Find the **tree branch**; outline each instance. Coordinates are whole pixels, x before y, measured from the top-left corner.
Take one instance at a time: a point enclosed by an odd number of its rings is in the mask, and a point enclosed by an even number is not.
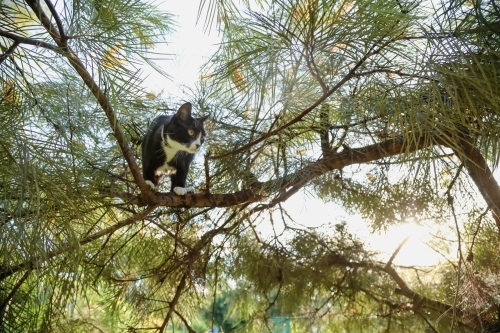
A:
[[[439,80],[431,78],[432,77],[408,73],[405,73],[401,70],[394,70],[382,68],[371,70],[367,71],[354,73],[356,77],[366,76],[377,73],[381,73],[397,75],[398,76],[403,77],[418,78],[430,81],[439,82]]]
[[[8,265],[0,266],[0,281],[5,279],[14,274],[22,270],[27,270],[38,269],[42,264],[63,253],[69,252],[74,250],[81,246],[100,238],[103,236],[111,234],[118,230],[135,222],[143,219],[157,207],[153,205],[143,210],[142,212],[130,217],[107,228],[81,239],[75,244],[68,245],[52,251],[47,252],[43,255],[13,266]]]
[[[180,238],[178,237],[164,226],[160,223],[155,221],[155,219],[151,219],[151,223],[152,223],[167,234],[177,242],[189,250],[192,250],[192,248]]]
[[[495,178],[484,157],[478,148],[465,137],[461,136],[458,140],[459,145],[461,149],[458,151],[455,147],[451,147],[455,153],[462,161],[471,178],[474,182],[486,202],[491,209],[493,214],[492,214],[498,229],[500,238],[500,187]]]
[[[34,46],[41,47],[51,50],[60,54],[62,54],[62,51],[58,46],[38,40],[25,37],[15,34],[6,31],[0,30],[0,36],[10,39],[20,44],[20,43]],[[2,58],[5,57],[5,53],[2,57]]]
[[[403,153],[411,153],[431,146],[437,144],[441,144],[437,138],[434,142],[427,141],[425,136],[422,135],[410,143],[406,142],[402,136],[387,140],[383,142],[367,146],[360,148],[345,150],[339,153],[334,152],[301,169],[295,173],[287,176],[260,183],[247,189],[232,193],[226,194],[214,194],[208,193],[188,194],[181,196],[170,193],[157,193],[158,205],[170,207],[225,207],[234,206],[256,202],[260,202],[269,198],[269,194],[265,190],[273,187],[277,184],[281,184],[281,188],[277,191],[282,193],[281,199],[277,200],[271,201],[271,206],[267,205],[268,208],[274,205],[285,200],[304,186],[311,180],[328,172],[335,170],[340,170],[347,166],[372,162],[380,159],[394,156]],[[140,205],[147,205],[138,198],[136,203]],[[287,191],[285,190],[293,186],[291,190]]]
[[[20,43],[18,40],[15,40],[13,44],[6,50],[4,54],[0,55],[0,64],[12,54]]]
[[[61,37],[56,28],[52,24],[50,19],[45,13],[43,9],[40,5],[39,0],[25,0],[26,2],[30,7],[33,11],[36,16],[40,21],[43,26],[54,40],[60,46],[61,41]]]
[[[417,310],[415,310],[415,314],[416,313],[422,318],[429,328],[429,330],[433,333],[438,333],[438,332],[429,321],[421,311]]]
[[[429,310],[435,311],[441,314],[446,314],[451,317],[453,308],[451,305],[435,300],[429,298],[415,292],[411,289],[393,267],[385,264],[379,264],[372,262],[365,261],[355,262],[350,261],[345,257],[337,253],[331,253],[326,258],[326,264],[333,266],[359,268],[369,269],[386,273],[397,284],[398,288],[395,289],[395,293],[402,295],[410,299],[415,307],[420,308],[425,308]],[[457,318],[464,324],[468,326],[472,323],[477,325],[479,322],[478,318],[472,316],[472,314],[466,313],[460,309],[456,309]]]
[[[403,240],[398,246],[394,252],[391,256],[389,260],[386,264],[386,267],[390,267],[391,266],[393,261],[402,248],[406,243],[409,240],[410,236],[405,237]]]
[[[0,305],[0,324],[3,323],[3,322],[7,308],[10,302],[16,293],[17,291],[28,277],[30,273],[30,271],[26,271],[24,275],[19,280],[15,285],[10,292],[5,298]]]
[[[67,37],[65,34],[62,22],[54,6],[50,0],[44,0],[45,3],[49,9],[56,22],[59,32],[60,37],[60,41],[63,46],[67,46]]]
[[[164,331],[167,325],[171,318],[172,313],[175,311],[175,307],[186,285],[187,275],[188,277],[188,273],[189,272],[185,271],[176,289],[176,291],[174,297],[170,303],[169,301],[169,309],[165,318],[162,324],[159,329],[160,333],[164,332]]]
[[[145,183],[132,151],[121,129],[111,104],[105,93],[101,90],[97,83],[93,80],[92,76],[86,69],[84,64],[72,50],[63,42],[63,38],[58,34],[57,29],[53,26],[48,17],[43,11],[37,0],[25,0],[39,19],[44,27],[49,33],[58,46],[64,50],[63,54],[68,60],[71,65],[77,72],[83,80],[86,85],[94,95],[107,117],[116,139],[120,147],[124,157],[127,162],[136,183],[139,187],[148,204],[155,204],[156,198],[149,186]]]
[[[188,333],[196,333],[196,332],[189,324],[188,320],[181,315],[177,310],[174,310],[174,313],[179,317],[186,327],[188,331]]]
[[[303,53],[308,69],[310,73],[313,77],[319,84],[321,87],[323,94],[329,93],[328,92],[328,88],[324,81],[314,60],[313,52],[312,49],[311,51],[312,47],[306,42],[304,46],[305,47],[305,51]]]
[[[237,154],[242,152],[263,141],[268,138],[281,132],[285,129],[298,122],[323,102],[352,78],[356,76],[356,72],[365,62],[368,58],[377,53],[388,44],[386,43],[377,50],[373,51],[378,43],[377,41],[367,52],[351,69],[338,83],[324,93],[322,95],[319,99],[308,108],[304,110],[292,120],[276,129],[271,131],[249,143],[235,150],[218,156],[210,157],[214,160],[223,158]]]

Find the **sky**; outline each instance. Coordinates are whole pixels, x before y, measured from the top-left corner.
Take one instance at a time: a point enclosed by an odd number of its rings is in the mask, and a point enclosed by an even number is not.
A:
[[[432,227],[421,225],[416,221],[410,221],[391,228],[389,231],[376,231],[370,230],[369,223],[360,216],[353,216],[348,214],[340,207],[332,203],[327,203],[309,196],[304,191],[296,194],[287,201],[283,206],[297,221],[303,225],[315,227],[325,224],[334,224],[344,221],[348,222],[349,230],[361,238],[369,248],[380,252],[380,260],[387,260],[406,237],[410,237],[394,260],[394,264],[407,265],[426,266],[435,264],[443,258],[425,244],[430,238],[429,232],[435,232]],[[198,7],[201,0],[167,0],[162,3],[160,8],[172,14],[177,24],[175,31],[167,38],[168,44],[165,49],[157,49],[157,51],[171,54],[170,60],[158,62],[171,77],[168,79],[153,71],[149,75],[146,83],[149,89],[155,93],[162,91],[168,95],[173,95],[179,98],[179,102],[187,97],[183,92],[182,86],[194,86],[201,76],[200,68],[217,49],[220,38],[216,32],[207,33],[203,31],[203,16],[197,24]],[[264,234],[266,230],[261,224],[261,230]]]
[[[166,37],[168,44],[154,49],[155,52],[160,52],[169,54],[168,60],[156,61],[157,64],[161,65],[162,69],[170,75],[168,79],[155,71],[151,71],[145,83],[153,92],[157,93],[163,91],[168,95],[176,95],[181,101],[185,96],[182,91],[183,86],[192,86],[199,81],[201,75],[200,68],[217,49],[220,42],[220,38],[215,30],[209,33],[203,31],[203,16],[197,24],[198,7],[201,0],[167,0],[161,2],[159,8],[173,15],[173,19],[176,23],[174,32],[170,35]]]

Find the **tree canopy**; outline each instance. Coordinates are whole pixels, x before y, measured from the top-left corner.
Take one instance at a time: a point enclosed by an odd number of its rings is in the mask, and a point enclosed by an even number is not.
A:
[[[47,332],[176,331],[203,332],[216,327],[225,332],[497,332],[500,328],[500,303],[499,286],[500,188],[494,176],[500,156],[500,6],[495,0],[406,1],[394,0],[337,0],[201,1],[198,9],[200,24],[221,36],[222,43],[201,70],[198,84],[186,90],[186,98],[200,115],[211,113],[207,140],[188,176],[197,193],[181,196],[167,192],[168,180],[156,194],[143,181],[139,162],[141,137],[156,114],[172,112],[181,103],[166,92],[157,96],[146,89],[142,69],[145,65],[169,76],[154,60],[168,57],[155,51],[174,34],[175,20],[156,3],[139,0],[3,0],[0,4],[0,201],[0,327],[2,332]],[[299,220],[283,206],[292,197],[323,201],[325,210],[339,210],[362,219],[367,229],[384,230],[413,221],[434,228],[432,244],[445,260],[431,267],[401,266],[393,262],[407,240],[403,240],[388,260],[384,260],[350,228],[350,219],[335,218],[327,226]]]

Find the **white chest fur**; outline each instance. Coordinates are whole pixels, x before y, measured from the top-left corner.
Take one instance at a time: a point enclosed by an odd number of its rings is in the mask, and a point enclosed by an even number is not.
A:
[[[155,171],[159,174],[164,174],[171,175],[176,173],[176,169],[168,164],[170,162],[176,158],[178,158],[180,152],[186,152],[192,154],[196,152],[200,143],[200,135],[189,147],[171,139],[168,135],[164,136],[162,128],[162,148],[166,157],[163,165]]]
[[[162,142],[162,148],[164,152],[165,156],[165,163],[155,171],[158,173],[170,175],[175,174],[176,170],[175,167],[169,165],[168,163],[172,161],[177,155],[181,150],[179,147],[176,147],[176,142],[172,140],[170,140],[167,135],[167,139]],[[179,145],[178,142],[177,145]]]
[[[167,164],[176,158],[178,158],[181,152],[194,153],[193,149],[179,143],[173,140],[167,135],[162,144],[162,148],[164,151],[166,157],[165,162],[161,167],[157,169],[156,173],[162,173],[167,175],[171,175],[175,174],[177,170],[173,167]],[[182,188],[184,187],[176,187],[172,190],[179,195],[184,195],[189,192],[195,192],[193,187]]]

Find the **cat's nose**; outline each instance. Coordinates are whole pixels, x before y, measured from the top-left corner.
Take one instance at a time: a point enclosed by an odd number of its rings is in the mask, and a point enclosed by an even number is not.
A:
[[[201,145],[202,144],[195,144],[197,150],[198,149],[199,149]]]

